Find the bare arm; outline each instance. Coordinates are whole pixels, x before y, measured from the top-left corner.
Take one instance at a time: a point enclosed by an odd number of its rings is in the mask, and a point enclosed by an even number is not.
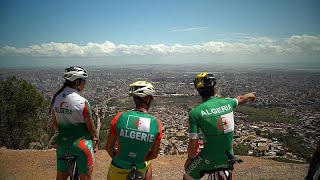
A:
[[[93,142],[94,152],[97,152],[98,150],[98,141],[99,141],[97,137],[96,139],[96,133],[94,123],[91,117],[89,116],[85,117],[87,116],[84,117],[86,124],[86,125],[90,135]]]
[[[188,158],[190,158],[190,159],[194,157],[197,153],[198,145],[198,139],[189,139],[188,152]]]
[[[95,137],[96,135],[94,124],[94,123],[91,117],[90,116],[86,116],[84,117],[87,128],[89,132],[90,136]]]
[[[106,145],[106,150],[110,157],[113,158],[116,154],[114,147],[115,144],[117,140],[117,137],[111,133],[109,133],[109,134]]]
[[[160,143],[161,143],[160,141],[156,141],[156,143],[155,141],[151,149],[148,153],[145,159],[145,161],[147,161],[157,158],[160,148]]]
[[[53,110],[51,110],[52,119],[53,127],[55,133],[58,132],[58,126],[55,114]]]
[[[252,93],[249,93],[242,95],[236,97],[237,101],[238,99],[238,104],[243,104],[247,102],[249,100],[254,101],[256,98],[256,93],[254,92],[250,92]]]
[[[198,139],[189,139],[188,152],[188,157],[184,165],[185,171],[188,165],[191,161],[193,157],[197,154],[198,144]]]
[[[112,120],[111,123],[108,137],[106,145],[106,148],[105,148],[111,158],[113,158],[116,154],[116,152],[114,148],[116,142],[118,138],[116,130],[116,124],[118,120],[122,113],[123,112],[119,112]]]

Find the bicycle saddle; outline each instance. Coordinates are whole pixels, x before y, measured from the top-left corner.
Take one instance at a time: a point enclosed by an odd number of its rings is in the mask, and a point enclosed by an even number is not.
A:
[[[71,152],[67,151],[66,151],[64,155],[58,158],[60,160],[75,160],[76,158],[76,157],[69,153]]]
[[[226,154],[229,160],[228,161],[233,164],[236,163],[241,163],[244,161],[242,159],[238,158],[230,153],[231,152],[227,151]]]
[[[136,169],[135,165],[132,165],[131,170],[131,171],[127,176],[127,180],[140,180],[140,179],[142,180],[143,178],[143,174]]]

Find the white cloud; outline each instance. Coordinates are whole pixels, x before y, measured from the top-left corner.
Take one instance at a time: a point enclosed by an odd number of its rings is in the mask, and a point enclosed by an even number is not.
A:
[[[212,41],[204,43],[192,45],[184,45],[180,44],[168,45],[162,44],[140,45],[129,45],[121,44],[117,45],[111,42],[107,41],[101,44],[91,42],[83,46],[71,43],[59,43],[53,42],[30,46],[22,48],[7,46],[0,48],[0,56],[25,56],[48,57],[97,57],[120,56],[144,56],[148,55],[157,56],[177,56],[181,55],[196,56],[202,55],[203,56],[213,56],[217,55],[222,56],[226,56],[231,55],[247,57],[253,57],[257,55],[294,55],[311,54],[320,55],[320,36],[296,35],[281,41],[265,37],[259,37],[246,40],[247,41],[234,42]]]
[[[208,27],[175,27],[170,31],[175,32],[184,32],[199,31],[207,31],[208,29]]]
[[[320,53],[320,36],[316,36],[302,35],[301,36],[295,35],[296,36],[292,36],[285,41],[283,45],[283,51],[286,52],[294,52],[309,53],[311,52],[316,53]]]
[[[250,39],[255,39],[256,35],[252,33],[222,33],[220,34],[216,34],[219,38],[224,40],[233,42],[238,41],[246,41]]]
[[[272,39],[267,37],[260,37],[256,38],[252,38],[248,41],[251,43],[260,44],[271,44],[275,42],[276,41]]]

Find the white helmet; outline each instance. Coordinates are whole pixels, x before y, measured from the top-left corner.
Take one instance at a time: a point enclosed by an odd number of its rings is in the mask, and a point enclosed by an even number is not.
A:
[[[86,79],[88,76],[86,70],[84,68],[75,66],[70,67],[65,69],[64,78],[69,81],[75,81],[77,79]]]
[[[132,96],[134,95],[139,97],[152,96],[156,93],[155,92],[154,88],[152,84],[146,81],[138,81],[132,84],[130,84],[130,86],[129,95]]]

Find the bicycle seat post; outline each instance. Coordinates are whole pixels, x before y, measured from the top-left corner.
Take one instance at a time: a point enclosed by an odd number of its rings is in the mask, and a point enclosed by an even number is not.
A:
[[[135,171],[137,169],[135,164],[132,164],[131,167],[131,171]]]

